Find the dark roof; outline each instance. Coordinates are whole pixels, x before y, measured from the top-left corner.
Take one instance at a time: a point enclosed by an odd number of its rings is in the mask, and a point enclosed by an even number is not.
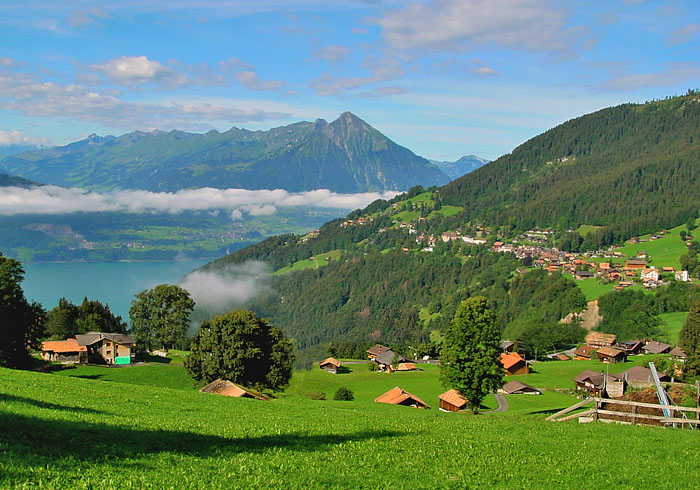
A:
[[[519,381],[513,381],[506,383],[502,388],[505,393],[509,394],[532,393],[541,393],[537,389]]]
[[[110,340],[118,344],[136,344],[133,336],[124,334],[95,332],[89,332],[82,335],[76,335],[76,339],[79,345],[84,346],[88,346],[104,339]]]
[[[670,351],[670,354],[676,357],[686,358],[687,356],[686,352],[682,349],[680,347],[676,347]]]
[[[388,347],[384,346],[380,344],[376,344],[365,352],[376,356],[381,354],[389,350],[392,350]]]
[[[599,356],[612,357],[614,358],[619,356],[622,355],[624,356],[626,354],[622,351],[611,347],[606,347],[599,349],[597,352]]]
[[[503,349],[513,346],[514,346],[514,342],[508,340],[504,340],[500,342],[500,348]]]
[[[374,361],[380,364],[388,365],[392,364],[395,355],[398,355],[398,362],[408,361],[405,357],[400,355],[389,349],[381,354],[376,356],[374,359]]]
[[[671,345],[653,341],[648,343],[644,346],[644,350],[649,353],[655,354],[659,354],[667,352],[671,349]]]
[[[653,383],[653,379],[652,375],[651,370],[642,366],[634,366],[618,374],[621,378],[626,376],[628,381],[636,382]],[[660,380],[668,379],[667,373],[660,372],[659,375]]]
[[[589,369],[587,369],[572,379],[576,382],[579,383],[583,383],[584,381],[592,376],[600,375],[600,373],[596,371]]]
[[[582,345],[574,351],[574,356],[590,357],[596,352],[596,348],[593,347],[589,345]]]

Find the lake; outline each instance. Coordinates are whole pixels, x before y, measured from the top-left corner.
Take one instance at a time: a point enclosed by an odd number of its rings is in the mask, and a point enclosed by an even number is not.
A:
[[[109,304],[111,310],[127,321],[130,304],[136,293],[163,283],[176,284],[185,274],[209,261],[208,259],[159,262],[120,262],[98,263],[23,263],[25,278],[22,284],[26,299],[40,302],[48,311],[56,306],[60,298],[64,297],[76,304],[82,303],[84,297]]]

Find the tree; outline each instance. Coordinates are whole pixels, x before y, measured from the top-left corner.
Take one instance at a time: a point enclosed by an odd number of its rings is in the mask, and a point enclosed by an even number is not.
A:
[[[4,257],[0,254],[0,366],[15,368],[27,368],[31,363],[29,348],[39,348],[39,339],[43,337],[46,313],[40,304],[34,302],[30,304],[26,299],[20,284],[23,279],[24,272],[19,261]]]
[[[344,387],[339,387],[335,393],[334,392],[333,400],[340,401],[354,401],[354,394],[352,390],[348,388]]]
[[[686,374],[693,376],[700,374],[698,370],[700,366],[700,301],[695,301],[691,306],[690,310],[679,336],[679,345],[687,355]]]
[[[46,328],[47,334],[50,338],[60,339],[71,338],[78,334],[83,334],[90,331],[94,331],[110,333],[126,333],[127,326],[120,316],[112,313],[108,305],[104,305],[100,301],[84,299],[80,306],[76,306],[65,298],[61,298],[57,306],[50,310],[47,316]]]
[[[486,297],[476,296],[461,302],[445,335],[440,361],[440,375],[442,383],[446,386],[456,389],[469,403],[473,412],[477,414],[483,397],[503,385],[503,371],[499,357],[500,335],[495,315],[488,306]]]
[[[264,318],[257,318],[253,312],[246,310],[236,310],[203,322],[191,345],[190,352],[185,361],[187,373],[196,380],[209,382],[220,378],[258,389],[270,389],[274,391],[281,391],[288,385],[291,377],[294,360],[293,347],[291,343],[279,329],[271,325]]]
[[[175,285],[161,284],[152,289],[142,291],[136,294],[129,311],[131,330],[139,344],[150,352],[156,346],[166,349],[173,347],[186,339],[187,330],[190,324],[190,315],[194,308],[195,304],[185,289]]]

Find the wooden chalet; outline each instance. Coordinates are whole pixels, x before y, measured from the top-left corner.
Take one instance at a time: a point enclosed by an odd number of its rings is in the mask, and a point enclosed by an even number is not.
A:
[[[615,344],[616,338],[616,334],[610,334],[599,332],[591,332],[586,335],[585,340],[585,344],[596,348],[609,347]]]
[[[669,354],[674,357],[674,359],[678,361],[683,362],[687,359],[687,355],[685,351],[679,347],[676,347],[670,351]]]
[[[635,355],[640,353],[644,345],[643,341],[634,340],[629,341],[621,342],[615,344],[615,348],[623,351],[627,353],[627,355]]]
[[[575,274],[575,278],[579,280],[581,280],[595,277],[595,274],[589,271],[576,271]]]
[[[589,369],[584,371],[573,379],[577,390],[586,392],[591,396],[621,397],[624,393],[625,382],[624,378],[618,375],[607,375]]]
[[[467,407],[468,403],[461,395],[457,390],[451,389],[446,392],[439,395],[439,407],[440,411],[455,412],[463,410]]]
[[[567,361],[571,359],[566,355],[562,353],[557,353],[559,354],[553,354],[550,358],[553,360],[563,361]]]
[[[501,362],[507,376],[511,375],[526,374],[530,371],[525,360],[518,353],[512,352],[510,353],[501,353]]]
[[[617,363],[626,361],[627,355],[624,351],[620,350],[610,347],[602,347],[597,352],[598,358],[600,362],[609,363]]]
[[[643,269],[647,267],[647,262],[645,259],[637,258],[635,259],[627,259],[625,264],[625,268],[628,269]]]
[[[393,350],[389,349],[371,359],[371,361],[377,363],[379,370],[385,372],[393,372],[394,369],[392,365],[395,357],[397,357],[399,365],[409,360],[402,355],[395,353]]]
[[[515,343],[512,341],[506,340],[502,340],[500,343],[500,349],[504,352],[513,352],[515,349]]]
[[[430,406],[421,400],[421,399],[398,387],[392,389],[376,398],[374,402],[381,403],[385,403],[395,405],[407,406],[415,408],[430,408]]]
[[[42,359],[53,362],[57,362],[63,364],[74,364],[87,363],[88,359],[88,355],[87,348],[78,344],[76,339],[72,338],[60,341],[50,341],[42,342]]]
[[[243,398],[251,398],[266,401],[266,398],[230,381],[221,379],[217,379],[199,390],[201,393],[209,393],[232,397]]]
[[[645,344],[643,348],[644,352],[648,354],[664,354],[670,352],[671,346],[668,344],[663,343],[654,341],[650,341]]]
[[[83,335],[76,335],[76,339],[79,345],[87,347],[88,359],[93,362],[104,362],[108,364],[123,365],[130,364],[135,354],[135,350],[136,344],[134,338],[130,335],[114,333],[90,332]]]
[[[375,345],[366,351],[368,355],[369,359],[373,359],[377,356],[386,352],[387,351],[392,350],[388,347],[384,346],[380,344],[375,344]]]
[[[418,369],[415,363],[409,362],[402,362],[400,363],[399,363],[396,369],[397,373],[399,371],[413,371]]]
[[[329,357],[319,362],[319,367],[325,371],[336,375],[341,365],[341,362],[333,357]]]
[[[597,350],[596,348],[589,345],[583,345],[579,347],[574,351],[574,360],[592,360]]]
[[[513,380],[505,384],[501,389],[504,393],[509,394],[529,394],[538,395],[542,393],[535,388],[519,381]]]

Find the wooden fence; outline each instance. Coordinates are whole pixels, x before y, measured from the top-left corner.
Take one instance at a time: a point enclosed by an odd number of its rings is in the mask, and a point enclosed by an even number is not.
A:
[[[583,416],[591,416],[596,421],[599,415],[615,416],[628,419],[632,424],[643,423],[647,421],[656,421],[662,424],[683,424],[700,426],[700,408],[674,406],[613,399],[596,397],[589,397],[546,418],[546,420],[560,422]],[[671,417],[638,413],[637,408],[653,408],[670,411]],[[603,409],[603,404],[612,404],[633,407],[632,412],[625,412]],[[574,414],[570,413],[591,403],[595,404],[594,407]],[[681,415],[684,413],[688,414],[686,418]],[[690,418],[692,413],[695,418]]]

